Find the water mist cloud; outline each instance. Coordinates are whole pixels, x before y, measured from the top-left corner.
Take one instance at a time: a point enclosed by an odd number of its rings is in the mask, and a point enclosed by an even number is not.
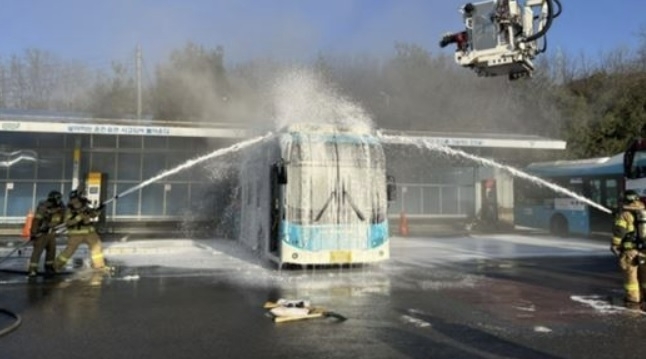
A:
[[[362,126],[368,128],[373,128],[373,122],[369,115],[362,107],[341,95],[337,89],[312,70],[302,69],[296,69],[286,72],[277,78],[272,89],[272,98],[274,109],[274,121],[276,128],[281,128],[289,124],[302,122]]]

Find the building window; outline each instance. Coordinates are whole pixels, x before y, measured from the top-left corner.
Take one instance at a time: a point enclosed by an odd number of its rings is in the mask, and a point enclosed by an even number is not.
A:
[[[118,156],[117,176],[116,181],[141,181],[141,153],[119,153]]]

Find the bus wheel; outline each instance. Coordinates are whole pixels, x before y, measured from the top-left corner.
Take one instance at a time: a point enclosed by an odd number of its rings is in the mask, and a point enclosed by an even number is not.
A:
[[[561,215],[557,215],[552,218],[550,222],[550,233],[557,236],[562,237],[566,237],[568,234],[568,223],[566,219],[566,218]]]

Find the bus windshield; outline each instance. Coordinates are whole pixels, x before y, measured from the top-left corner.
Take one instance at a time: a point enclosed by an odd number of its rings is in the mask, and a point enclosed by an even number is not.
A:
[[[627,179],[637,179],[646,177],[646,140],[642,139],[639,139],[634,141],[624,154],[624,174]]]
[[[351,142],[347,141],[337,142],[310,142],[293,143],[289,165],[290,179],[288,183],[289,190],[287,199],[289,218],[292,223],[307,224],[330,224],[373,223],[384,221],[386,214],[387,199],[382,194],[385,187],[385,162],[383,153],[378,144],[369,144],[365,142]]]
[[[330,141],[322,142],[308,141],[306,142],[297,142],[292,145],[290,157],[290,161],[297,166],[326,165],[337,164],[341,166],[348,166],[361,168],[366,167],[385,168],[385,160],[381,148],[378,144],[371,144],[364,142],[334,142]]]

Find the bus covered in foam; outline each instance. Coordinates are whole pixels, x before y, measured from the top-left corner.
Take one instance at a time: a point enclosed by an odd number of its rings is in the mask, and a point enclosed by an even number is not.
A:
[[[389,259],[389,232],[387,218],[388,194],[385,155],[380,142],[371,129],[361,126],[305,124],[294,124],[285,128],[272,138],[245,152],[241,173],[240,241],[277,264],[320,265],[368,263]]]

